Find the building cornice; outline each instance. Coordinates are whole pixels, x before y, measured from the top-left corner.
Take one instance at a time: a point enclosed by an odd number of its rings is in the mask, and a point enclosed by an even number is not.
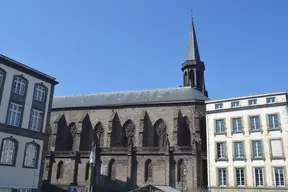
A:
[[[205,101],[206,104],[215,104],[217,103],[228,102],[241,100],[250,99],[255,99],[265,97],[277,96],[282,95],[287,95],[287,92],[283,92],[285,91],[281,92],[276,92],[270,93],[258,94],[243,96],[238,97],[234,97],[223,99],[213,99]]]
[[[287,106],[287,102],[281,102],[277,103],[267,104],[259,105],[247,106],[231,108],[221,109],[214,110],[208,111],[206,111],[206,115],[207,114],[221,113],[230,112],[246,110],[258,109],[263,108],[267,108],[283,106]]]
[[[26,65],[12,59],[8,57],[1,54],[0,55],[0,63],[7,66],[22,72],[37,78],[46,82],[50,83],[54,85],[58,84],[58,83],[55,78],[39,71],[32,68]]]

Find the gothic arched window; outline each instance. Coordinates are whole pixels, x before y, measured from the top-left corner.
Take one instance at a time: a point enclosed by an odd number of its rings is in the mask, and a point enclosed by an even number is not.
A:
[[[153,178],[153,168],[151,159],[147,159],[145,163],[145,168],[144,181],[147,182],[152,182]]]
[[[177,142],[178,146],[191,146],[191,134],[189,126],[190,123],[188,118],[186,115],[184,118],[180,117],[180,120],[178,126],[178,137]]]
[[[66,145],[67,133],[67,122],[64,114],[60,116],[55,122],[57,129],[57,134],[56,138],[55,151],[62,151],[66,150],[67,144]]]
[[[135,132],[135,128],[134,124],[132,120],[127,120],[124,124],[123,128],[124,134],[123,142],[123,146],[126,146],[124,147],[128,146],[129,142],[130,137],[131,138],[133,139]]]
[[[63,161],[60,161],[57,166],[57,170],[56,177],[57,180],[61,178],[63,178],[64,174],[64,165]]]
[[[195,75],[194,70],[190,70],[189,73],[189,80],[190,82],[189,83],[191,87],[195,87]]]
[[[157,135],[158,139],[157,137],[157,146],[165,146],[166,129],[166,125],[163,119],[158,119],[160,120],[156,120],[158,121],[156,122],[154,127],[155,127]]]
[[[75,123],[73,122],[69,124],[68,129],[67,142],[67,146],[66,150],[68,151],[72,151],[73,149],[73,145],[75,137],[77,132],[77,128]]]
[[[108,179],[114,181],[116,178],[116,163],[114,159],[111,159],[108,166]]]
[[[84,118],[81,120],[82,126],[82,128],[80,136],[80,143],[79,150],[82,151],[89,151],[91,150],[93,134],[93,128],[90,119],[89,114],[86,114]]]
[[[92,146],[96,146],[102,148],[100,147],[104,147],[104,131],[103,126],[101,122],[98,122],[95,127],[94,129],[94,133],[93,142]]]

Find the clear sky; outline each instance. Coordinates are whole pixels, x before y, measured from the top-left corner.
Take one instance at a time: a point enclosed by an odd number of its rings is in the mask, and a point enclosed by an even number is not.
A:
[[[210,98],[219,98],[282,90],[288,90],[287,66],[288,44],[288,0],[133,0],[40,0],[0,0],[0,53],[55,77],[61,83],[56,87],[55,95],[64,95],[161,88],[176,87],[182,84],[181,64],[185,61],[190,21],[190,8],[194,13],[196,33],[200,50],[201,58],[206,63],[206,83]]]

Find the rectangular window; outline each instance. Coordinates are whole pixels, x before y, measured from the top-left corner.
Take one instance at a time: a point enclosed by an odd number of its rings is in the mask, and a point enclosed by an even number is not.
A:
[[[12,189],[4,188],[0,188],[0,192],[12,192]]]
[[[10,125],[18,127],[20,126],[21,117],[23,108],[22,105],[21,105],[14,103],[11,102],[9,106],[7,122],[8,125]]]
[[[234,145],[234,158],[237,159],[243,159],[244,157],[244,153],[243,142],[235,142]]]
[[[18,189],[17,192],[31,192],[31,189]]]
[[[271,149],[272,157],[273,158],[282,158],[284,157],[282,145],[282,141],[279,139],[272,139],[274,140],[270,140]]]
[[[219,109],[223,108],[223,104],[221,103],[217,104],[215,104],[215,109]]]
[[[44,102],[45,99],[46,91],[44,87],[40,85],[36,85],[35,90],[34,99],[41,102]]]
[[[266,103],[270,104],[268,103],[274,103],[275,101],[275,97],[268,97],[270,98],[266,98]]]
[[[217,143],[217,159],[225,159],[225,143],[223,142],[219,143]]]
[[[227,180],[226,169],[224,168],[218,168],[218,186],[226,186],[227,184]]]
[[[15,141],[5,138],[2,142],[1,151],[1,155],[0,163],[2,164],[9,165],[13,165],[15,162],[16,154],[17,152],[16,145]]]
[[[282,167],[275,167],[274,170],[274,182],[276,187],[285,187],[285,183],[284,168]]]
[[[30,130],[37,131],[39,132],[41,129],[43,116],[43,112],[33,109],[31,113],[30,126]]]
[[[233,125],[233,132],[241,132],[242,130],[242,119],[240,118],[234,118],[232,119]]]
[[[12,90],[13,93],[21,95],[25,95],[26,89],[26,81],[20,77],[15,77],[13,81]]]
[[[222,120],[217,120],[215,121],[216,125],[216,133],[224,133],[225,131],[225,123],[224,119],[220,119]]]
[[[269,129],[273,129],[271,130],[275,129],[279,129],[279,125],[278,116],[277,114],[270,114],[272,115],[268,115],[269,127]]]
[[[240,105],[240,102],[238,101],[234,101],[236,102],[231,102],[231,106],[232,108],[237,107],[241,106]]]
[[[262,168],[254,168],[253,171],[254,178],[254,182],[255,186],[259,187],[263,187],[264,185],[264,169]]]
[[[255,159],[261,159],[262,157],[262,145],[261,141],[255,140],[256,141],[252,141],[252,157]]]
[[[236,186],[245,186],[245,175],[244,168],[237,168],[235,169],[236,175]]]
[[[259,116],[251,116],[249,120],[250,120],[250,127],[251,131],[255,131],[260,130],[260,125]]]
[[[2,87],[2,85],[4,81],[4,74],[1,70],[0,73],[0,90]]]
[[[248,100],[248,104],[249,106],[252,105],[256,105],[257,103],[257,99],[250,99],[252,100]]]

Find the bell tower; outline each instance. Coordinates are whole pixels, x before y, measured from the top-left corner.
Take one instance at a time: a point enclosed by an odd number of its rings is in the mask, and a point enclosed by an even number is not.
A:
[[[183,86],[186,87],[192,87],[200,91],[206,96],[208,97],[208,92],[206,91],[204,73],[205,69],[205,65],[203,61],[201,61],[199,51],[196,35],[193,19],[192,17],[189,35],[187,54],[187,56],[186,61],[182,64],[183,80]]]

